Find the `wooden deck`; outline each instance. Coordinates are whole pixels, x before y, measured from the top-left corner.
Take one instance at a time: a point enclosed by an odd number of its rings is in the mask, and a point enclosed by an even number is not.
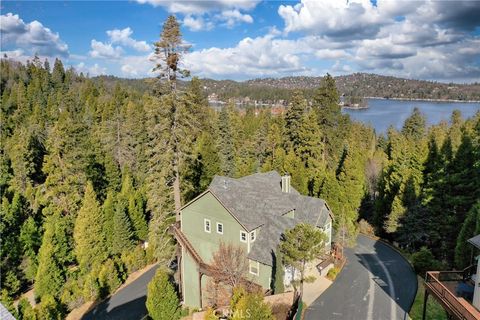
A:
[[[480,311],[478,310],[469,302],[463,298],[457,296],[456,291],[457,285],[461,282],[467,281],[468,277],[468,268],[463,271],[433,271],[427,272],[425,280],[425,286],[427,293],[432,295],[444,308],[449,313],[453,319],[464,320],[476,320],[480,319]]]

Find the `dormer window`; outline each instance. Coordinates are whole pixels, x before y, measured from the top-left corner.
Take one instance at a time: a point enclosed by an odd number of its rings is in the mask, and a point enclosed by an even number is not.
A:
[[[251,232],[250,235],[250,241],[253,242],[255,241],[256,237],[256,232],[255,230]]]
[[[204,219],[204,230],[205,232],[210,233],[211,231],[211,221],[208,219]]]
[[[247,233],[244,231],[240,231],[240,240],[241,242],[245,242],[246,244],[247,240]]]

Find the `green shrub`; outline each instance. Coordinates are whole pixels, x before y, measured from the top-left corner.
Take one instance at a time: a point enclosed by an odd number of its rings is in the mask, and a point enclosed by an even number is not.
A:
[[[141,246],[136,246],[135,249],[129,252],[126,252],[122,254],[121,258],[127,269],[129,273],[131,273],[141,269],[141,268],[145,267],[147,263],[145,251]]]
[[[337,267],[334,267],[330,269],[329,270],[326,277],[332,281],[334,281],[335,280],[337,276],[340,271],[341,270]]]
[[[71,310],[78,307],[82,305],[85,301],[82,289],[83,284],[81,283],[83,279],[78,279],[78,274],[71,274],[64,286],[60,299],[60,301],[64,304]]]
[[[159,268],[154,277],[148,285],[146,305],[150,317],[154,320],[175,320],[180,318],[181,313],[181,309],[178,297],[173,285],[170,281],[170,277],[166,270]]]
[[[271,307],[263,301],[265,299],[261,293],[248,293],[245,289],[241,288],[235,288],[234,291],[231,302],[231,309],[233,313],[232,320],[251,319],[274,320]]]
[[[216,320],[220,319],[215,315],[215,310],[212,308],[208,307],[204,316],[204,320]]]
[[[436,260],[430,250],[426,247],[422,247],[419,251],[412,254],[411,259],[415,270],[419,275],[423,277],[427,271],[432,270],[441,270],[442,266],[440,262]]]
[[[85,300],[87,301],[96,300],[100,295],[100,287],[98,281],[97,275],[98,273],[97,269],[95,268],[88,274],[83,278],[83,283],[82,294]]]
[[[112,259],[109,259],[105,261],[100,269],[98,276],[98,282],[100,291],[100,295],[102,298],[107,296],[111,293],[115,292],[115,291],[122,283],[122,281],[118,271],[116,265]]]
[[[16,310],[13,303],[13,299],[9,292],[5,289],[2,289],[0,295],[0,300],[4,307],[11,313],[15,316]]]
[[[49,294],[44,294],[41,299],[41,303],[37,306],[38,310],[38,318],[41,319],[55,320],[59,320],[63,319],[63,309],[61,304],[57,302],[53,296]]]

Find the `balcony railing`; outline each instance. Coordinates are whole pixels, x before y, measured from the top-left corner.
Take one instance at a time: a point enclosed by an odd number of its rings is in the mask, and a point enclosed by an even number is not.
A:
[[[456,295],[456,286],[460,283],[466,281],[470,278],[473,268],[470,267],[462,271],[431,271],[426,273],[425,284],[427,290],[436,297],[438,301],[442,304],[449,314],[451,314],[455,319],[468,320],[475,320],[480,319],[480,312],[465,299]]]

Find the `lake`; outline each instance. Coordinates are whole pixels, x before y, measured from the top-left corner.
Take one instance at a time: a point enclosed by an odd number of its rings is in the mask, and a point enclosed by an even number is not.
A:
[[[414,107],[418,107],[421,112],[426,116],[427,125],[436,124],[443,120],[449,120],[453,111],[457,109],[461,111],[463,118],[467,118],[473,116],[476,112],[480,110],[480,103],[443,102],[421,101],[387,100],[383,99],[367,99],[369,108],[357,110],[347,109],[343,109],[343,112],[350,115],[351,119],[359,121],[374,127],[377,133],[385,133],[391,124],[397,129],[401,129],[405,120],[412,112]]]

